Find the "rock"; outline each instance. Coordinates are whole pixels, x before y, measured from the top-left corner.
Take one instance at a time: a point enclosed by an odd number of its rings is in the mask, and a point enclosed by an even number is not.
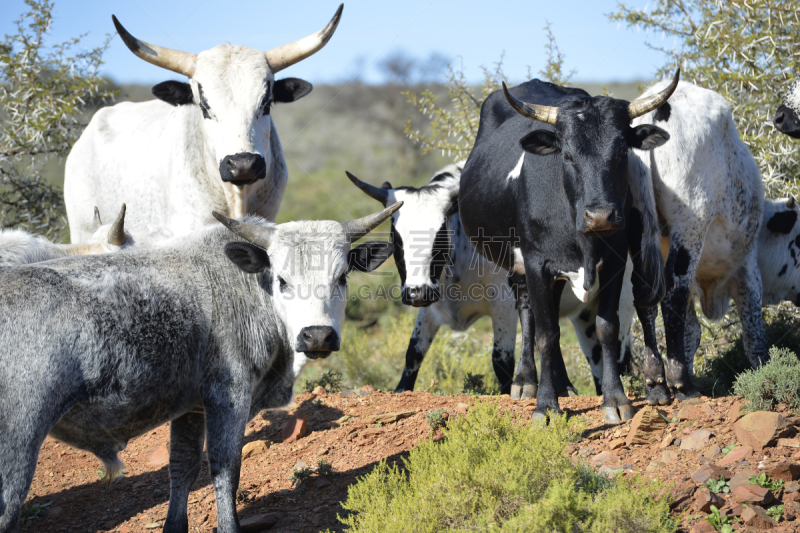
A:
[[[647,467],[646,470],[647,473],[653,473],[657,471],[663,466],[661,462],[655,461],[651,461]]]
[[[284,513],[276,512],[274,513],[261,514],[246,518],[240,520],[240,525],[243,532],[259,532],[263,530],[269,529],[277,523],[278,523],[283,516]]]
[[[613,451],[621,448],[625,446],[625,440],[621,439],[614,439],[616,440],[612,440],[609,444],[609,449]]]
[[[690,528],[690,533],[716,533],[716,529],[709,521],[704,519],[700,519],[694,523],[691,529]]]
[[[313,388],[312,394],[316,395],[317,396],[326,396],[327,392],[325,388],[321,386],[317,386],[314,390]]]
[[[349,415],[344,415],[335,421],[337,422],[335,423],[341,424],[345,423],[351,420],[353,416]]]
[[[745,508],[742,512],[741,518],[745,525],[761,530],[770,529],[774,528],[777,524],[772,518],[767,515],[764,509],[756,505],[752,505]]]
[[[781,447],[785,447],[800,448],[800,438],[779,438],[777,442],[777,446]]]
[[[750,484],[749,478],[758,474],[755,469],[743,469],[733,475],[730,480],[730,487],[732,492],[738,486]]]
[[[149,466],[153,466],[157,467],[165,465],[169,463],[169,451],[166,445],[161,445],[151,449],[147,451],[147,463]]]
[[[800,501],[800,493],[796,492],[792,492],[794,493],[787,493],[783,495],[783,499],[784,503],[791,501]]]
[[[737,439],[741,444],[752,446],[755,451],[762,451],[764,447],[773,446],[777,444],[777,439],[790,436],[792,429],[787,419],[778,413],[762,411],[757,411],[746,415],[739,420],[734,425],[734,431]]]
[[[702,466],[692,474],[692,479],[697,483],[701,485],[705,484],[710,479],[718,480],[721,476],[726,480],[731,480],[731,472],[727,469],[716,465],[712,463],[707,464]]]
[[[48,509],[45,514],[48,518],[51,518],[56,517],[62,514],[64,510],[63,508],[59,506],[55,506]],[[111,528],[106,528],[109,529]]]
[[[773,467],[766,472],[769,477],[775,479],[781,479],[786,482],[795,481],[800,479],[800,464],[784,462]]]
[[[720,457],[722,454],[721,448],[716,444],[714,444],[707,449],[702,456],[709,460],[714,460]]]
[[[144,529],[148,529],[148,530],[161,528],[161,526],[162,526],[160,522],[150,522],[144,525]]]
[[[603,464],[607,462],[613,458],[613,456],[610,452],[606,450],[599,453],[593,457],[592,457],[590,461],[593,466],[598,466]]]
[[[670,507],[671,510],[682,510],[689,506],[692,500],[691,499],[697,487],[692,483],[688,481],[682,481],[673,486],[670,492],[670,496],[671,500]],[[656,498],[657,501],[668,490],[666,486]]]
[[[262,440],[255,440],[257,441],[252,441],[245,444],[242,449],[242,460],[244,460],[254,456],[265,454],[268,450],[270,445],[269,442]]]
[[[379,423],[384,424],[393,423],[403,419],[408,418],[415,415],[417,411],[403,411],[399,412],[396,412],[379,414],[370,416],[365,419],[371,424]]]
[[[358,392],[353,390],[346,390],[339,393],[339,396],[345,398],[350,398],[359,396]]]
[[[694,493],[694,506],[697,511],[705,513],[711,512],[711,506],[713,505],[719,508],[725,504],[724,500],[716,494],[711,492],[705,488],[701,488]]]
[[[326,486],[330,485],[330,482],[324,478],[319,478],[314,482],[314,486],[318,488],[322,488]]]
[[[791,502],[786,502],[784,508],[786,511],[787,507],[795,516],[796,517],[800,516],[800,502],[790,501]]]
[[[661,432],[663,432],[667,425],[666,421],[655,407],[650,406],[646,406],[636,413],[631,422],[630,429],[625,441],[627,446],[648,444],[660,441]]]
[[[680,456],[679,452],[675,450],[663,450],[660,461],[665,464],[671,464],[677,462]]]
[[[586,457],[591,454],[595,452],[594,448],[590,447],[579,448],[578,452],[581,457]]]
[[[468,404],[459,402],[461,403],[456,404],[455,411],[461,414],[466,414],[468,410],[469,406]]]
[[[743,401],[737,401],[733,403],[728,412],[728,422],[736,422],[740,418],[741,414],[741,410],[743,405]]]
[[[744,508],[742,504],[730,503],[720,509],[720,516],[726,517],[740,517]]]
[[[295,413],[290,418],[283,427],[282,432],[282,439],[284,443],[291,443],[305,436],[307,432],[307,418],[305,412],[300,410]]]
[[[681,421],[715,415],[715,411],[705,402],[698,398],[683,401],[677,416],[680,421]]]
[[[160,498],[164,495],[164,491],[159,488],[155,488],[152,494],[153,498]]]
[[[659,449],[665,449],[671,445],[674,439],[674,435],[670,433],[664,437],[659,445]]]
[[[292,470],[293,472],[301,470],[307,467],[307,465],[304,461],[300,460],[298,460],[296,464],[294,466]]]
[[[683,439],[680,448],[682,450],[688,450],[693,451],[702,449],[708,442],[712,434],[710,429],[701,429],[693,432]]]
[[[742,460],[746,459],[749,455],[753,453],[753,449],[752,446],[738,446],[729,452],[721,459],[717,463],[718,465],[723,466],[732,465],[737,463]]]
[[[612,467],[608,465],[604,465],[599,468],[598,472],[606,476],[607,477],[612,478],[619,474],[623,472],[623,467]]]
[[[787,483],[786,483],[784,487],[785,492],[788,493],[795,493],[800,492],[800,482],[796,481],[791,481]]]
[[[750,504],[761,505],[768,504],[774,500],[774,496],[772,492],[765,488],[751,484],[742,484],[731,491],[739,502]]]

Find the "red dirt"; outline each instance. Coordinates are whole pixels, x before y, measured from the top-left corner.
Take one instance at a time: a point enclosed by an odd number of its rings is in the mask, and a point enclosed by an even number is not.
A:
[[[301,394],[288,409],[263,412],[248,425],[245,441],[265,440],[271,444],[267,452],[242,461],[238,511],[241,519],[264,513],[280,513],[280,521],[268,531],[315,531],[341,528],[336,515],[342,511],[338,504],[347,497],[347,488],[383,458],[398,459],[432,434],[423,415],[440,407],[455,415],[477,399],[471,396],[439,396],[425,392],[385,393],[366,387],[361,396]],[[34,505],[53,504],[45,515],[27,521],[21,531],[94,532],[119,532],[159,531],[167,512],[169,488],[167,460],[169,432],[166,425],[132,441],[120,455],[126,467],[125,477],[115,481],[109,491],[97,476],[101,464],[94,456],[48,438],[42,447],[28,502]],[[598,409],[600,397],[561,398],[561,407],[586,419],[588,428],[581,442],[568,451],[575,459],[588,461],[602,451],[611,451],[610,468],[622,467],[625,475],[635,472],[669,482],[691,482],[691,474],[707,461],[703,457],[715,444],[721,448],[737,442],[727,415],[736,398],[705,399],[715,414],[692,420],[668,423],[666,431],[685,438],[684,430],[708,427],[714,434],[702,451],[686,451],[673,444],[666,449],[674,452],[675,462],[646,473],[649,463],[663,455],[658,443],[628,448],[618,441],[626,437],[630,424],[606,425]],[[189,499],[189,531],[211,531],[216,523],[216,512],[208,468],[204,464]],[[726,467],[734,474],[745,468],[769,467],[782,462],[800,463],[800,448],[773,447],[746,457],[743,462]],[[315,467],[320,458],[333,465],[334,473],[326,477],[313,476],[303,484],[303,490],[293,491],[289,477],[298,460]],[[281,443],[282,427],[298,408],[307,412],[309,434],[292,443]],[[372,415],[400,411],[417,411],[414,416],[379,427],[367,419]],[[527,414],[535,407],[535,400],[514,401],[507,396],[498,398],[502,407]],[[690,513],[675,511],[685,531],[691,529],[697,511],[691,508]],[[783,519],[774,531],[800,531],[800,518],[790,523]],[[671,420],[681,406],[678,401],[661,409]],[[645,404],[642,399],[633,402],[637,410]],[[444,438],[439,429],[433,438]],[[731,495],[720,495],[731,501]]]

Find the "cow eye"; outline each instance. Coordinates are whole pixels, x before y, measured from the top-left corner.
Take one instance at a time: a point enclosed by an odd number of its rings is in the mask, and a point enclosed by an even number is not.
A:
[[[345,273],[343,274],[342,274],[338,280],[338,284],[341,286],[346,286],[347,282],[347,274]]]
[[[571,156],[567,153],[566,152],[562,152],[563,154],[564,161],[568,162],[572,162],[573,160]]]
[[[281,293],[285,293],[288,289],[288,284],[285,280],[285,279],[279,276],[278,275],[279,288]]]
[[[260,109],[263,116],[269,115],[271,107],[273,100],[271,95],[265,95],[262,99],[260,106]]]

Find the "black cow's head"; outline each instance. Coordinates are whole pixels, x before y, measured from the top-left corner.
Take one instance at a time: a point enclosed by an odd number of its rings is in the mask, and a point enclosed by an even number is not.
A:
[[[678,85],[679,69],[669,86],[655,95],[632,102],[601,96],[594,97],[578,96],[568,97],[557,107],[524,103],[510,94],[504,83],[503,88],[507,100],[516,111],[529,118],[554,126],[554,131],[550,129],[539,129],[528,134],[519,141],[525,151],[537,155],[561,154],[565,190],[576,211],[576,231],[599,236],[609,235],[625,227],[624,204],[628,189],[628,149],[650,150],[662,145],[669,139],[668,133],[655,125],[630,126],[632,120],[657,108],[667,101]]]

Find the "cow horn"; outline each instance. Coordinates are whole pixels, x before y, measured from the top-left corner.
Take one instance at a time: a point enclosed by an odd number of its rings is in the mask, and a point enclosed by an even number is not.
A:
[[[343,7],[341,3],[335,14],[327,26],[320,31],[294,42],[277,47],[265,52],[266,58],[273,74],[278,72],[310,56],[320,50],[329,41],[337,27],[340,19]]]
[[[651,111],[656,109],[665,103],[673,93],[677,87],[680,75],[680,69],[678,67],[671,82],[665,89],[654,95],[644,98],[635,100],[629,104],[629,115],[631,120],[641,116]]]
[[[507,101],[517,112],[530,119],[553,125],[556,124],[558,108],[554,106],[545,106],[525,103],[519,100],[510,94],[505,83],[506,82],[502,82],[502,87]]]
[[[186,76],[191,78],[195,74],[196,67],[197,55],[177,50],[162,47],[145,42],[138,39],[133,36],[125,29],[113,14],[112,19],[117,31],[125,44],[136,56],[152,64]]]
[[[109,230],[107,239],[109,244],[116,246],[122,246],[127,240],[124,227],[124,220],[126,212],[126,204],[123,203],[119,214],[116,220],[111,226]]]
[[[364,236],[374,229],[384,221],[393,215],[403,204],[403,202],[398,202],[377,213],[372,214],[358,219],[343,223],[342,226],[347,236],[351,243],[356,241]]]
[[[385,206],[388,200],[389,193],[389,189],[381,188],[365,183],[349,172],[345,171],[351,182],[366,194],[372,198],[380,202]]]
[[[264,249],[268,248],[274,231],[274,227],[265,227],[243,223],[225,216],[215,211],[211,211],[213,216],[228,229],[243,239]]]
[[[94,231],[96,231],[102,224],[102,223],[98,207],[96,206],[94,207],[93,230]]]

